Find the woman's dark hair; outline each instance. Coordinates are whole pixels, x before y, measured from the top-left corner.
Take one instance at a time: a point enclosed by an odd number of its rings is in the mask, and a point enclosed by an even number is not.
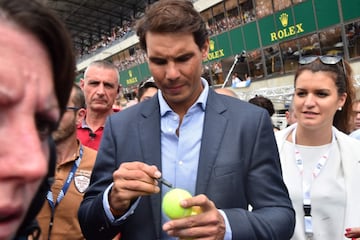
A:
[[[353,72],[349,64],[343,59],[335,64],[325,64],[318,59],[313,62],[300,66],[295,75],[294,85],[296,88],[296,81],[298,77],[303,71],[307,70],[313,72],[318,72],[320,71],[329,73],[329,76],[334,80],[337,90],[339,96],[345,93],[348,94],[344,105],[341,111],[336,111],[333,121],[333,125],[338,129],[348,134],[351,130],[350,121],[352,114],[352,104],[355,97],[355,89],[354,85]]]
[[[64,111],[71,92],[72,85],[75,79],[76,63],[73,48],[72,40],[68,31],[62,21],[46,6],[40,2],[35,0],[0,0],[0,21],[3,22],[7,21],[15,24],[22,29],[37,38],[48,53],[50,58],[52,70],[55,91],[61,112],[62,114]]]
[[[147,47],[146,42],[146,32],[163,33],[193,33],[194,39],[200,50],[202,48],[209,36],[206,25],[198,11],[194,7],[191,1],[185,0],[161,0],[148,6],[144,16],[137,22],[136,28],[136,32],[139,38],[141,48],[146,51]]]
[[[73,46],[71,38],[66,28],[59,18],[48,8],[41,2],[34,0],[0,0],[0,20],[1,24],[13,24],[21,30],[30,34],[37,39],[48,54],[51,62],[52,73],[53,79],[48,80],[54,82],[54,89],[59,106],[61,115],[64,113],[71,91],[75,77],[76,64],[73,50]],[[50,156],[48,170],[48,174],[44,179],[33,199],[24,220],[17,233],[15,239],[24,239],[35,230],[37,233],[39,229],[34,220],[37,214],[41,208],[46,198],[46,195],[52,183],[56,162],[55,145],[49,135],[49,141]],[[35,58],[38,56],[32,56]]]

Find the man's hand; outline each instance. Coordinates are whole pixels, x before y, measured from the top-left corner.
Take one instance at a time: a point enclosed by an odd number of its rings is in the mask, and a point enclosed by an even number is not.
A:
[[[114,216],[120,216],[124,214],[129,208],[132,201],[141,196],[149,195],[160,192],[160,189],[158,183],[155,179],[159,178],[161,175],[160,171],[158,170],[156,166],[151,166],[141,162],[128,162],[120,165],[120,166],[113,174],[113,181],[114,183],[111,190],[109,194],[109,199],[110,209]]]
[[[216,207],[213,202],[209,200],[206,196],[201,194],[191,198],[185,200],[180,203],[182,207],[186,208],[190,207],[197,206],[201,208],[201,212],[196,215],[174,220],[168,222],[163,225],[163,229],[168,235],[180,238],[181,239],[209,239],[219,240],[224,238],[225,232],[225,222],[221,214]]]

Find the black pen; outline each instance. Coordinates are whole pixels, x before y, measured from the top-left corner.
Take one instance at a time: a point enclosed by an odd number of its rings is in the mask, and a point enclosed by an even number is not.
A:
[[[161,177],[159,178],[156,179],[156,180],[161,183],[170,188],[173,188],[172,184],[163,178]]]

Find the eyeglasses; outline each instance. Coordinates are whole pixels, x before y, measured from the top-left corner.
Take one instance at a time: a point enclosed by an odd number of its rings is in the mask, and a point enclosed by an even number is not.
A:
[[[331,65],[335,65],[341,61],[342,61],[342,65],[344,74],[346,77],[346,71],[345,66],[343,60],[344,59],[340,56],[324,55],[320,56],[314,55],[316,56],[310,56],[300,57],[299,62],[299,64],[304,65],[309,64],[317,60],[318,59],[324,64]]]
[[[66,110],[78,111],[77,110],[81,109],[81,107],[78,107],[68,106],[67,105]]]

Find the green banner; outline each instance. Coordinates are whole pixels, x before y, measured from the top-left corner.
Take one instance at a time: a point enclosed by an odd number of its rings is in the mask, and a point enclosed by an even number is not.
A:
[[[227,55],[229,54],[229,44],[228,37],[226,40],[227,34],[226,37],[218,35],[219,36],[212,37],[210,38],[209,45],[209,51],[207,59],[204,62],[206,63],[222,59],[223,58]],[[220,34],[223,35],[225,34]]]
[[[217,40],[219,44],[219,50],[221,49],[223,56],[220,58],[225,58],[231,56],[232,54],[232,53],[229,40],[229,33],[227,32],[223,32],[225,33],[220,34],[217,36]],[[209,59],[209,56],[212,54],[209,54],[208,57]]]
[[[358,0],[343,0],[341,1],[342,5],[343,17],[345,21],[351,20],[356,18],[360,17],[360,1]]]
[[[298,4],[294,9],[295,17],[294,17],[290,8],[284,10],[259,20],[259,25],[262,42],[263,46],[271,45],[280,41],[288,40],[295,37],[308,33],[315,30],[315,23],[311,4]],[[304,14],[304,12],[311,13],[309,14]],[[312,3],[309,0],[308,3]]]
[[[339,11],[338,7],[337,0],[315,0],[315,9],[317,18],[318,26],[319,29],[325,28],[336,24],[340,23]],[[356,5],[360,5],[360,1],[358,0]]]
[[[239,27],[234,29],[229,32],[229,36],[230,46],[232,47],[232,51],[233,55],[240,53],[244,50],[245,50],[243,38],[242,29],[243,28]]]
[[[123,87],[126,87],[137,84],[140,82],[141,82],[140,72],[139,71],[139,67],[137,66],[135,67],[134,67],[125,71],[120,72],[120,82]]]
[[[263,46],[265,46],[273,44],[279,40],[279,34],[276,34],[280,31],[276,31],[277,28],[275,24],[274,15],[270,15],[259,20],[258,23]],[[269,32],[270,29],[270,34]]]
[[[140,82],[145,80],[151,77],[151,75],[148,65],[148,63],[144,63],[140,65],[139,64],[139,69],[141,77]]]
[[[294,6],[294,13],[295,17],[294,17],[296,22],[295,25],[298,25],[302,30],[299,29],[297,32],[297,36],[299,36],[307,34],[316,30],[316,26],[315,22],[314,11],[312,4],[312,1],[307,1],[300,4]]]
[[[75,83],[80,83],[80,81],[84,76],[84,74],[82,73],[80,74],[78,74],[75,79]]]
[[[260,46],[259,38],[257,30],[257,27],[255,22],[253,22],[246,24],[243,28],[245,41],[246,49],[246,50],[250,51],[251,50],[258,49]]]

